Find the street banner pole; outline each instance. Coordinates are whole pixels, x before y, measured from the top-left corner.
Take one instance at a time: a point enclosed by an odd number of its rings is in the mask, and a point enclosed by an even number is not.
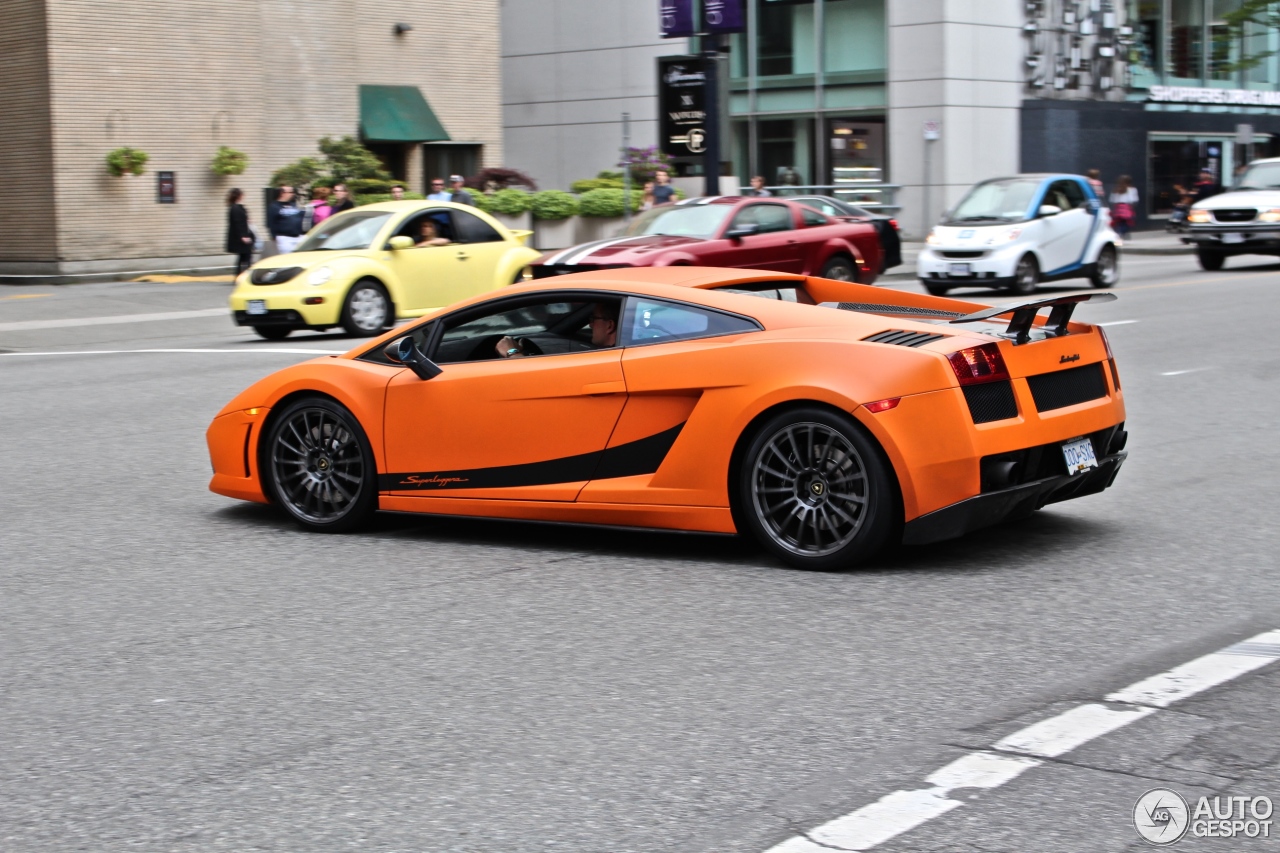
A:
[[[624,167],[624,227],[629,226],[631,213],[630,208],[631,181],[630,160],[630,116],[629,112],[622,112],[622,143]]]
[[[704,101],[706,114],[705,127],[705,150],[703,159],[704,179],[704,196],[716,196],[720,194],[719,176],[720,166],[720,140],[718,92],[717,56],[716,43],[720,40],[720,36],[706,36],[703,41],[705,46],[703,63],[705,79]]]

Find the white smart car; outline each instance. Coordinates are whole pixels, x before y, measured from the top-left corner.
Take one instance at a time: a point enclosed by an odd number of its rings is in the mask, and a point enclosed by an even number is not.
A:
[[[943,295],[955,287],[985,287],[1007,289],[1023,294],[1034,292],[1038,283],[1073,278],[1088,278],[1095,287],[1107,288],[1119,281],[1118,238],[1111,226],[1110,216],[1083,176],[1056,174],[1028,174],[985,181],[974,186],[929,234],[917,261],[917,275],[930,294]]]

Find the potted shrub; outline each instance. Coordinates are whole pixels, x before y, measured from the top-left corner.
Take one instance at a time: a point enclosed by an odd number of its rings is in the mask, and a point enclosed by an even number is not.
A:
[[[489,196],[487,211],[510,230],[530,231],[530,221],[531,193],[512,189],[501,189]]]
[[[108,172],[115,177],[120,177],[128,174],[139,176],[145,173],[145,165],[149,158],[148,154],[142,150],[128,147],[122,147],[109,152],[105,157]]]
[[[534,247],[541,250],[564,248],[574,244],[574,225],[572,219],[578,212],[579,207],[577,198],[569,193],[556,190],[549,190],[533,194],[531,201],[531,212],[534,222]]]
[[[248,157],[245,153],[226,146],[220,146],[211,163],[211,171],[220,176],[231,176],[243,174],[248,164]]]
[[[580,243],[613,237],[621,233],[623,227],[624,193],[623,189],[601,188],[587,191],[579,197],[580,216],[574,242]],[[630,206],[633,213],[639,209],[642,193],[637,189],[633,189],[630,195]]]

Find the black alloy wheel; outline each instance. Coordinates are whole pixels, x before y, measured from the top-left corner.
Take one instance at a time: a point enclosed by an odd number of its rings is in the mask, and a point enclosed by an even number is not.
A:
[[[851,418],[814,406],[782,412],[758,428],[742,457],[736,488],[736,516],[765,549],[795,568],[814,570],[844,569],[873,556],[886,543],[894,525],[896,495],[889,470],[877,446]]]
[[[1014,272],[1013,281],[1009,289],[1018,294],[1031,294],[1037,289],[1040,278],[1040,271],[1038,263],[1033,255],[1028,253],[1019,260]]]
[[[1119,268],[1118,253],[1113,245],[1108,244],[1101,249],[1093,271],[1090,275],[1090,280],[1093,286],[1101,289],[1110,288],[1118,282],[1120,277]]]
[[[946,296],[950,289],[949,285],[943,284],[937,284],[927,281],[922,281],[922,283],[929,294],[935,296]]]
[[[1196,254],[1200,267],[1206,271],[1216,271],[1220,270],[1224,267],[1226,256],[1221,252],[1205,249],[1198,249]]]
[[[274,341],[284,340],[294,329],[286,326],[254,326],[253,331],[265,340]]]
[[[370,337],[378,334],[393,322],[391,303],[386,291],[379,282],[364,278],[351,287],[344,302],[341,317],[341,324],[348,334],[359,337]]]
[[[377,472],[369,442],[354,416],[344,407],[326,397],[303,398],[289,406],[274,421],[267,440],[262,468],[267,492],[304,527],[318,532],[343,532],[354,529],[366,521],[377,507]]]
[[[820,276],[824,278],[840,281],[857,282],[857,272],[852,261],[843,257],[836,257],[829,260],[824,264]]]

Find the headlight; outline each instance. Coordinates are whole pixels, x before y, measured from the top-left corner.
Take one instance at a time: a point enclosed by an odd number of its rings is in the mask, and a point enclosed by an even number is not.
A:
[[[1019,238],[1022,232],[1022,228],[1013,228],[998,234],[987,240],[985,244],[989,245],[1014,241]]]
[[[926,244],[936,245],[940,243],[941,241],[937,235],[935,229],[931,229],[929,233],[926,238]]]
[[[1258,217],[1260,221],[1269,222],[1280,222],[1280,209],[1270,209],[1262,212]]]
[[[313,286],[317,286],[322,285],[330,281],[333,275],[332,269],[326,266],[322,266],[312,271],[308,277],[308,283]]]
[[[1209,223],[1211,220],[1210,216],[1207,210],[1192,210],[1187,217],[1187,222],[1198,223]]]

